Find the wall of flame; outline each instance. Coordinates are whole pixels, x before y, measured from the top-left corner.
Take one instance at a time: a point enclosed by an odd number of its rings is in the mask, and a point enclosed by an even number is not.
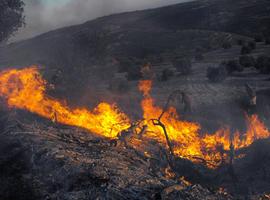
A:
[[[85,128],[94,133],[109,138],[116,138],[119,133],[129,128],[131,124],[129,117],[124,113],[114,104],[112,105],[102,101],[97,107],[92,110],[85,108],[70,108],[59,100],[53,98],[46,95],[46,82],[40,74],[36,66],[32,66],[24,69],[13,69],[5,70],[0,73],[0,96],[6,100],[9,107],[27,110],[41,116],[63,124]],[[237,132],[231,133],[229,128],[222,128],[211,134],[207,133],[201,134],[201,127],[198,123],[181,120],[174,107],[170,107],[164,114],[161,120],[165,126],[172,144],[175,155],[196,162],[202,159],[207,161],[209,167],[218,166],[224,158],[220,150],[229,151],[232,143],[236,150],[248,146],[258,139],[270,138],[270,133],[266,126],[262,123],[257,115],[246,116],[247,128],[247,132],[243,134]],[[150,138],[166,145],[166,140],[163,131],[160,127],[154,125],[150,120],[158,118],[162,112],[162,108],[155,105],[155,101],[150,94],[153,82],[149,80],[139,81],[138,89],[142,92],[144,97],[141,103],[141,107],[143,111],[144,124],[148,127],[144,137]]]

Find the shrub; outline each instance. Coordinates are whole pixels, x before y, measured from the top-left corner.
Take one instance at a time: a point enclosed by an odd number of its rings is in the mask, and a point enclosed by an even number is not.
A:
[[[251,56],[240,56],[239,58],[239,62],[242,66],[246,68],[253,67],[254,67],[256,62],[255,63],[255,59]]]
[[[118,72],[120,73],[127,72],[128,74],[128,80],[140,80],[138,79],[142,78],[141,69],[140,67],[141,65],[138,61],[130,58],[123,58],[119,61],[119,65]]]
[[[270,43],[270,37],[267,37],[265,40],[265,45],[269,45]]]
[[[197,47],[195,51],[195,60],[200,61],[204,59],[203,53],[204,51],[205,50],[201,47]]]
[[[250,54],[252,50],[249,46],[245,45],[244,45],[241,50],[241,54],[243,55],[248,54]]]
[[[261,34],[256,34],[254,37],[255,42],[263,42],[264,38],[265,37]]]
[[[163,81],[168,81],[170,78],[171,77],[174,75],[172,70],[168,68],[167,68],[163,70],[161,76],[160,80]]]
[[[238,60],[230,60],[226,62],[224,62],[220,65],[224,65],[229,75],[230,74],[231,74],[236,71],[238,72],[242,72],[244,69],[242,65],[241,66]]]
[[[204,55],[203,57],[202,53],[196,53],[195,58],[195,60],[200,61],[202,61],[204,59]]]
[[[256,49],[256,42],[254,41],[249,41],[248,43],[248,47],[251,47],[249,48],[253,50]]]
[[[270,73],[270,58],[269,56],[261,55],[263,56],[259,56],[256,60],[256,66],[255,64],[256,69],[260,71],[262,73]]]
[[[220,66],[216,68],[217,67],[208,67],[207,72],[207,77],[211,83],[212,82],[215,83],[224,81],[227,77],[227,71],[223,65],[220,65]]]
[[[176,59],[173,64],[177,71],[184,75],[188,75],[191,74],[192,70],[192,64],[190,59],[184,58],[180,58],[182,59]]]
[[[246,41],[243,39],[238,39],[237,42],[238,45],[241,46],[245,45]]]
[[[222,45],[222,48],[226,49],[230,49],[232,46],[232,45],[228,40],[226,43],[225,41]]]

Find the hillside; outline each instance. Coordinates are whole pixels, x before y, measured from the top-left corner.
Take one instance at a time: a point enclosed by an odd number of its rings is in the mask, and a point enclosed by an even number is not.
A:
[[[269,14],[270,8],[270,2],[266,0],[239,0],[236,2],[232,0],[201,0],[199,1],[189,2],[156,9],[132,12],[113,15],[104,17],[75,26],[68,27],[50,32],[31,39],[8,45],[0,49],[0,65],[4,67],[12,65],[18,66],[39,63],[47,66],[56,65],[80,65],[87,66],[94,61],[98,60],[104,60],[104,57],[111,56],[115,57],[124,56],[143,58],[153,55],[159,55],[167,51],[174,52],[175,51],[188,54],[192,53],[196,47],[200,47],[203,51],[207,51],[220,47],[224,41],[239,37],[238,35],[247,36],[252,36],[257,33],[269,34],[270,30],[270,18]]]

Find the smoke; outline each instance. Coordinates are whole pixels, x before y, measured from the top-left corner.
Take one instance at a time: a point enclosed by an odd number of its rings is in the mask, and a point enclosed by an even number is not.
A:
[[[179,3],[190,0],[120,0],[24,0],[25,6],[26,26],[23,28],[21,28],[12,40],[13,41],[29,38],[42,33],[55,29],[66,26],[82,23],[89,20],[106,15],[122,12],[129,11],[138,10],[163,6],[176,3]]]

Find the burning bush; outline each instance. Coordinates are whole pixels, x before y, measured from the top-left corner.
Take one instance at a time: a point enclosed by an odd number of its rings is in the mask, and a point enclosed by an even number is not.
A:
[[[255,66],[255,59],[251,56],[240,56],[239,58],[239,62],[242,66],[246,68],[253,67]]]
[[[268,56],[263,55],[261,56],[260,56],[257,58],[255,66],[257,70],[258,70],[262,73],[270,73],[270,57]]]
[[[173,63],[174,66],[178,72],[181,72],[181,74],[186,75],[188,75],[192,73],[192,64],[190,59],[186,58],[177,58],[179,59],[175,59],[175,61]]]
[[[248,54],[250,54],[252,50],[250,46],[246,45],[244,45],[241,50],[241,54],[243,55]]]
[[[226,61],[221,64],[224,65],[229,75],[230,74],[231,74],[236,71],[238,72],[242,72],[244,69],[242,65],[241,66],[238,60],[228,60],[230,61]]]
[[[219,67],[208,67],[207,72],[207,77],[209,80],[210,81],[215,83],[224,81],[227,77],[228,74],[226,69],[224,65],[220,65]]]

